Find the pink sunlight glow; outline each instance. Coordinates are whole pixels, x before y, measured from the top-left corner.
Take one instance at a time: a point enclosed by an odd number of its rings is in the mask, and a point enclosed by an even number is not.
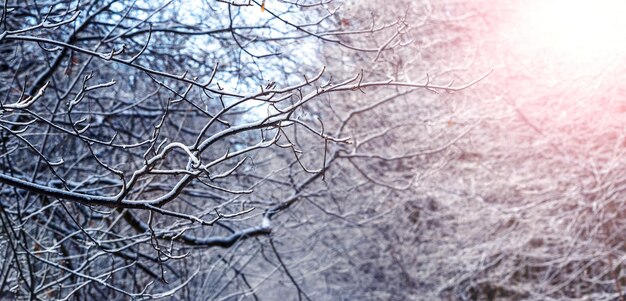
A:
[[[495,34],[505,51],[503,61],[508,78],[503,84],[520,107],[537,122],[547,122],[562,128],[578,125],[600,130],[615,126],[626,127],[626,88],[624,84],[626,80],[626,0],[528,0],[515,2],[499,20]]]
[[[623,55],[626,50],[626,1],[620,0],[532,0],[520,2],[518,23],[514,25],[516,33],[523,40],[535,51],[534,55],[551,56],[558,60],[564,60],[568,63],[588,65]]]
[[[562,81],[580,81],[588,84],[599,77],[612,76],[621,76],[626,56],[626,0],[529,0],[517,2],[506,20],[500,24],[500,34],[502,41],[508,45],[508,61],[524,70],[531,71],[532,75],[546,84],[562,84]]]
[[[582,0],[541,0],[532,2],[525,14],[529,14],[529,32],[541,43],[556,54],[571,54],[580,59],[586,60],[605,55],[611,55],[626,50],[625,34],[626,24],[626,1],[618,0],[600,0],[596,1]]]

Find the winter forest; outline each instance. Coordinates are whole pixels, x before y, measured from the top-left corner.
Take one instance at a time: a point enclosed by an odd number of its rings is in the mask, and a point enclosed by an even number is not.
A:
[[[0,300],[626,300],[626,137],[626,60],[625,5],[616,0],[595,1],[533,0],[526,1],[450,0],[0,0]]]

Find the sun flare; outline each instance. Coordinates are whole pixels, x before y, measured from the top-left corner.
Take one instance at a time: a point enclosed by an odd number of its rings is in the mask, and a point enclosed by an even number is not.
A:
[[[590,61],[607,56],[618,55],[626,51],[626,16],[626,1],[616,0],[601,0],[597,1],[579,0],[539,0],[525,3],[521,8],[523,23],[518,25],[523,32],[528,43],[534,43],[548,54],[570,56],[574,59],[584,61]]]

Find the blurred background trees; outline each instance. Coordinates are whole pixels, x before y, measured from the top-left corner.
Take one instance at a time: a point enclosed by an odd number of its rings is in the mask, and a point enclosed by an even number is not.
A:
[[[352,128],[359,130],[370,124],[377,129],[386,128],[379,123],[399,121],[386,116],[397,116],[413,126],[388,133],[368,150],[382,155],[368,157],[368,170],[377,172],[376,180],[387,178],[386,184],[401,182],[400,172],[419,176],[402,196],[387,196],[388,208],[395,208],[387,217],[369,223],[368,248],[362,240],[351,245],[359,262],[345,266],[361,266],[368,279],[366,299],[419,300],[622,300],[624,277],[621,267],[624,257],[622,229],[624,170],[624,94],[621,87],[623,51],[619,51],[623,35],[613,32],[613,43],[588,46],[597,52],[577,48],[555,49],[532,29],[541,26],[548,31],[551,24],[528,24],[546,1],[499,3],[434,2],[426,13],[415,9],[400,10],[407,20],[420,20],[418,16],[429,15],[428,21],[407,34],[417,43],[394,52],[385,68],[392,70],[400,61],[409,76],[431,72],[451,79],[488,65],[495,70],[477,86],[462,93],[437,95],[431,103],[428,94],[411,94],[378,111],[392,110],[393,114],[380,114],[378,125],[374,116]],[[560,22],[561,12],[565,17],[581,3],[560,2],[559,14],[550,15],[553,22]],[[410,3],[402,3],[397,8],[410,8]],[[594,35],[604,35],[595,28]],[[415,60],[406,65],[407,57]],[[359,274],[355,268],[349,275]]]
[[[246,300],[286,299],[311,300],[579,300],[620,300],[623,286],[623,190],[624,110],[618,54],[588,65],[546,51],[518,31],[521,5],[447,1],[396,1],[382,5],[373,1],[3,1],[0,19],[1,174],[0,223],[0,299],[85,300],[95,299]]]

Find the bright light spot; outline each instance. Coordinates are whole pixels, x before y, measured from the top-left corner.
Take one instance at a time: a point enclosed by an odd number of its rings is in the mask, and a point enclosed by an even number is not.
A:
[[[502,11],[492,33],[499,38],[492,47],[505,53],[502,60],[503,85],[517,104],[525,111],[530,118],[540,122],[552,122],[555,127],[567,129],[575,125],[583,126],[587,129],[608,127],[608,124],[624,124],[626,107],[626,89],[622,89],[626,76],[626,0],[522,0],[513,2]]]
[[[626,49],[626,1],[620,0],[537,0],[526,2],[520,7],[522,24],[518,24],[529,43],[535,44],[548,54],[563,56],[583,62],[589,61],[623,53]]]

